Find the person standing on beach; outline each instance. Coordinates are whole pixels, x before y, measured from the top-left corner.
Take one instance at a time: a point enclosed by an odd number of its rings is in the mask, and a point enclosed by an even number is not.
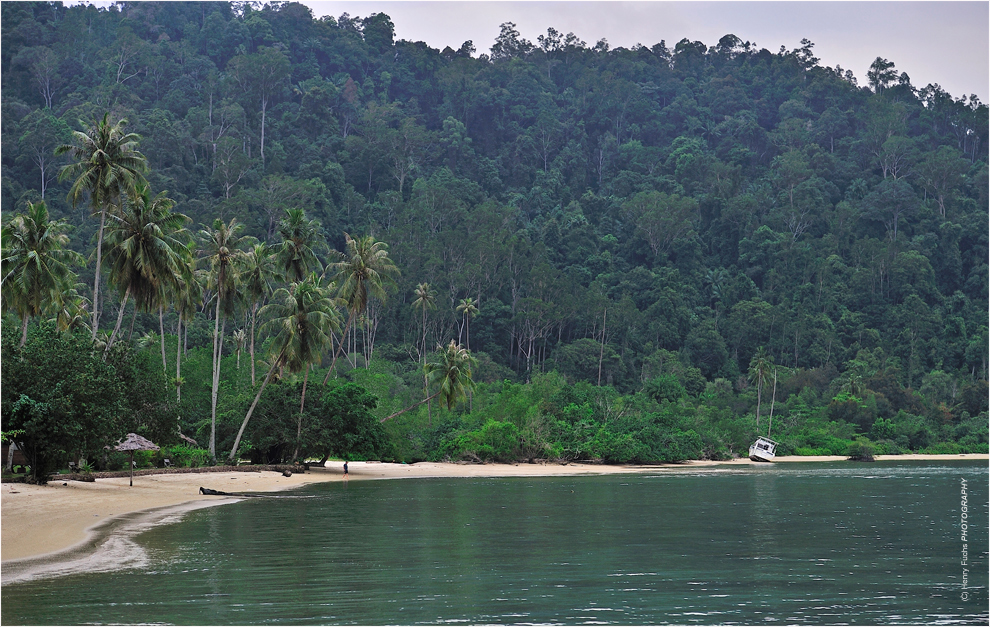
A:
[[[343,473],[344,477],[347,477],[348,475],[348,463],[345,461],[343,465]]]

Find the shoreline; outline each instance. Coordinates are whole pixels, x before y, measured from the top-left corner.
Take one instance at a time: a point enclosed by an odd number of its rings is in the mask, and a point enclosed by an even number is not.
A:
[[[564,464],[479,464],[422,462],[409,465],[377,462],[350,462],[348,479],[343,479],[342,462],[328,462],[325,468],[312,467],[308,472],[287,477],[272,471],[246,473],[237,471],[136,476],[133,488],[126,477],[99,479],[93,482],[53,482],[46,486],[17,483],[3,483],[0,495],[0,557],[3,567],[2,585],[37,577],[99,569],[141,565],[145,553],[132,538],[155,525],[177,522],[186,513],[200,508],[233,503],[247,497],[232,494],[225,498],[198,494],[199,486],[230,492],[247,493],[274,493],[313,483],[411,478],[547,477],[634,474],[768,465],[743,458],[724,461],[691,461],[683,463],[634,466],[572,463]],[[878,456],[876,461],[959,461],[990,460],[987,454],[943,455],[918,455]],[[829,462],[846,460],[846,456],[779,456],[776,463]]]

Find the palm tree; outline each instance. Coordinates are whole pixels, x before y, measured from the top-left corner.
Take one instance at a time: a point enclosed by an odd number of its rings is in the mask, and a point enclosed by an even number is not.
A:
[[[74,287],[70,288],[63,293],[63,297],[55,305],[54,317],[51,321],[55,323],[57,328],[62,331],[70,331],[87,327],[88,309],[88,300],[80,294],[80,290],[85,289],[85,285],[77,282]]]
[[[473,298],[470,297],[462,299],[456,309],[457,312],[462,313],[464,322],[463,323],[466,335],[466,348],[470,352],[470,336],[469,327],[470,319],[476,315],[479,311]],[[468,399],[469,403],[469,412],[473,410],[473,400],[469,391]]]
[[[426,315],[427,309],[435,309],[435,293],[428,283],[419,283],[414,290],[415,299],[412,304],[413,308],[422,310],[422,340],[421,351],[424,369],[424,396],[428,396],[427,387],[427,380],[425,371],[426,357]],[[431,409],[428,403],[428,419],[430,425],[432,421]]]
[[[245,254],[239,247],[246,241],[240,235],[241,227],[233,217],[228,224],[217,218],[211,228],[206,228],[200,231],[200,236],[203,243],[203,252],[209,267],[207,288],[211,290],[216,301],[213,355],[213,377],[211,399],[211,431],[209,447],[211,458],[215,459],[215,440],[216,408],[219,385],[220,359],[222,352],[222,339],[225,328],[226,316],[233,315],[238,295],[236,288],[238,271],[243,262]],[[221,327],[221,318],[225,319]]]
[[[275,276],[275,263],[274,250],[263,243],[256,243],[246,254],[241,279],[243,290],[251,305],[251,327],[249,349],[252,387],[256,384],[255,375],[255,335],[256,315],[261,302],[267,297],[271,290],[271,283]]]
[[[112,126],[109,121],[109,113],[105,113],[102,120],[87,128],[85,132],[73,131],[73,144],[59,146],[56,150],[57,155],[70,153],[75,162],[63,167],[59,175],[60,181],[75,177],[67,197],[75,207],[85,191],[89,193],[91,206],[94,212],[99,212],[100,222],[96,252],[95,276],[92,303],[92,335],[95,340],[99,324],[99,291],[102,263],[102,250],[107,212],[110,205],[117,202],[142,179],[147,167],[146,158],[136,149],[141,136],[123,132],[128,120],[122,119]]]
[[[426,364],[424,370],[426,371],[429,383],[436,386],[436,392],[427,398],[405,409],[383,418],[381,422],[398,416],[410,410],[439,396],[443,404],[450,410],[456,405],[458,401],[466,397],[466,393],[475,387],[472,376],[472,370],[478,364],[468,351],[453,340],[445,347],[439,347],[435,360]]]
[[[172,211],[175,203],[164,191],[153,197],[147,184],[141,182],[129,200],[109,213],[107,232],[108,261],[110,280],[122,291],[121,304],[116,324],[106,348],[108,353],[119,332],[128,298],[133,296],[136,310],[148,312],[163,307],[167,294],[175,292],[182,273],[184,245],[176,236],[189,217]],[[163,343],[162,348],[163,368],[166,367]]]
[[[760,423],[760,416],[762,389],[768,383],[773,363],[773,359],[763,346],[759,346],[757,353],[753,357],[749,365],[749,380],[757,386],[758,397],[758,401],[756,417],[756,423],[758,428]]]
[[[349,313],[347,321],[341,335],[342,339],[323,383],[326,385],[344,344],[343,340],[355,317],[366,309],[370,296],[384,301],[389,287],[395,286],[399,270],[388,256],[387,244],[375,240],[373,236],[366,236],[353,239],[345,232],[345,241],[346,249],[342,260],[328,265],[327,272],[332,274],[331,280],[339,286],[339,297],[345,302]]]
[[[39,316],[54,306],[56,310],[62,307],[66,294],[74,287],[76,276],[70,269],[71,265],[84,262],[80,254],[64,249],[69,240],[65,232],[68,227],[64,220],[50,221],[47,207],[44,201],[28,204],[27,213],[15,216],[2,230],[2,259],[0,263],[0,281],[4,309],[13,309],[21,316],[22,322],[20,347],[26,343],[28,323],[31,317]]]
[[[291,282],[302,282],[312,270],[318,267],[320,263],[316,251],[328,248],[322,236],[322,229],[319,220],[307,220],[303,209],[286,209],[286,216],[279,222],[278,231],[282,239],[282,244],[278,252],[278,260],[287,280]]]
[[[239,329],[232,334],[236,347],[236,367],[239,372],[240,356],[247,340],[247,335],[244,329]]]
[[[311,274],[306,280],[278,290],[273,294],[272,302],[261,309],[262,318],[270,318],[262,327],[262,332],[273,332],[272,354],[278,354],[272,361],[265,379],[240,428],[230,455],[230,460],[234,461],[240,440],[265,387],[276,369],[286,369],[290,372],[305,371],[303,387],[297,425],[297,439],[293,460],[298,457],[309,367],[322,359],[323,350],[331,345],[332,332],[340,330],[340,320],[329,288],[321,286],[316,274]]]
[[[182,262],[179,275],[179,280],[176,290],[174,304],[177,314],[177,324],[176,328],[177,344],[176,375],[174,380],[177,396],[177,402],[181,402],[181,386],[184,380],[181,376],[181,359],[183,352],[182,330],[183,323],[193,319],[197,310],[203,299],[203,286],[197,279],[195,265],[194,242],[190,242],[181,253]]]
[[[469,325],[470,319],[474,317],[479,311],[474,299],[470,297],[462,299],[456,308],[457,312],[462,314],[463,318],[463,325],[466,331],[466,348],[470,351],[470,338]]]

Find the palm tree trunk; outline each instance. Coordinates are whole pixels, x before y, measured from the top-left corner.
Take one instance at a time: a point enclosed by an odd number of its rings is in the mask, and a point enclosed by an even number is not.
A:
[[[116,324],[111,336],[108,341],[104,352],[105,354],[109,353],[119,331],[131,288],[128,286],[123,297]]]
[[[422,352],[424,372],[424,396],[428,396],[428,378],[425,370],[426,360],[426,308],[424,304],[423,311],[423,340],[422,344],[423,348]],[[427,402],[428,406],[428,426],[432,427],[432,417],[431,404]]]
[[[211,398],[211,429],[209,445],[210,458],[215,460],[215,433],[216,411],[219,377],[219,369],[218,348],[220,336],[220,299],[218,294],[217,301],[215,323],[213,354],[213,376]]]
[[[129,327],[128,340],[126,341],[130,342],[132,338],[136,319],[137,312],[137,308],[135,307],[132,313],[132,321]]]
[[[383,423],[388,420],[398,416],[407,412],[421,405],[430,401],[434,398],[440,395],[442,390],[425,399],[418,402],[411,406],[390,415],[380,420]]]
[[[759,427],[760,421],[761,396],[762,388],[762,381],[758,381],[758,403],[756,417],[756,421],[757,427]]]
[[[301,430],[305,401],[307,382],[308,384],[308,373],[310,368],[310,364],[306,364],[304,378],[304,384],[302,390],[300,407],[297,424],[297,439],[295,448],[292,459],[294,463],[298,459],[298,455],[301,439]]]
[[[326,386],[331,374],[334,370],[335,364],[339,357],[341,349],[344,347],[347,332],[352,322],[354,314],[354,310],[351,310],[346,324],[341,336],[341,340],[327,373],[322,385]]]
[[[256,386],[255,369],[255,353],[254,349],[255,337],[255,331],[256,313],[258,305],[257,302],[253,304],[251,314],[251,335],[249,352],[251,364],[251,375],[252,387]]]
[[[177,348],[176,371],[176,381],[177,403],[181,402],[181,387],[180,383],[181,375],[182,336],[182,316],[179,314],[176,332],[177,338]]]
[[[282,353],[278,358],[274,360],[259,390],[244,419],[235,439],[229,458],[230,462],[234,462],[238,447],[246,427],[256,407],[265,388],[270,381],[271,377],[282,358]]]
[[[29,316],[25,314],[22,318],[21,338],[19,348],[23,348],[26,342]]]
[[[774,374],[774,384],[772,398],[770,414],[768,424],[768,439],[770,436],[770,430],[772,426],[772,419],[775,400],[776,387],[777,381],[777,373],[775,369]]]
[[[96,254],[97,256],[96,261],[94,287],[92,304],[93,308],[92,323],[93,321],[92,338],[95,341],[98,330],[99,324],[99,286],[101,277],[102,255],[102,245],[104,237],[106,210],[106,204],[104,203],[101,210],[101,215]]]
[[[603,324],[601,346],[599,362],[598,367],[598,385],[600,388],[601,382],[601,373],[603,357],[605,341],[605,327],[607,315],[607,308],[605,308],[603,315]]]
[[[163,305],[159,305],[159,310],[160,334],[161,351],[163,364],[163,372],[167,372],[167,363],[165,347],[164,331],[163,314]]]

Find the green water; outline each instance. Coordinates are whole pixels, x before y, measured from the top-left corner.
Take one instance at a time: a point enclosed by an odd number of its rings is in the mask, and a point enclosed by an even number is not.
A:
[[[2,586],[3,624],[132,623],[225,624],[420,624],[424,623],[581,624],[824,624],[987,623],[987,469],[985,463],[844,463],[794,464],[606,477],[394,480],[320,484],[298,491],[299,498],[255,499],[189,513],[179,523],[159,526],[138,537],[148,556],[143,567],[111,572],[84,573]],[[968,492],[967,590],[962,583],[960,510],[962,478]]]

